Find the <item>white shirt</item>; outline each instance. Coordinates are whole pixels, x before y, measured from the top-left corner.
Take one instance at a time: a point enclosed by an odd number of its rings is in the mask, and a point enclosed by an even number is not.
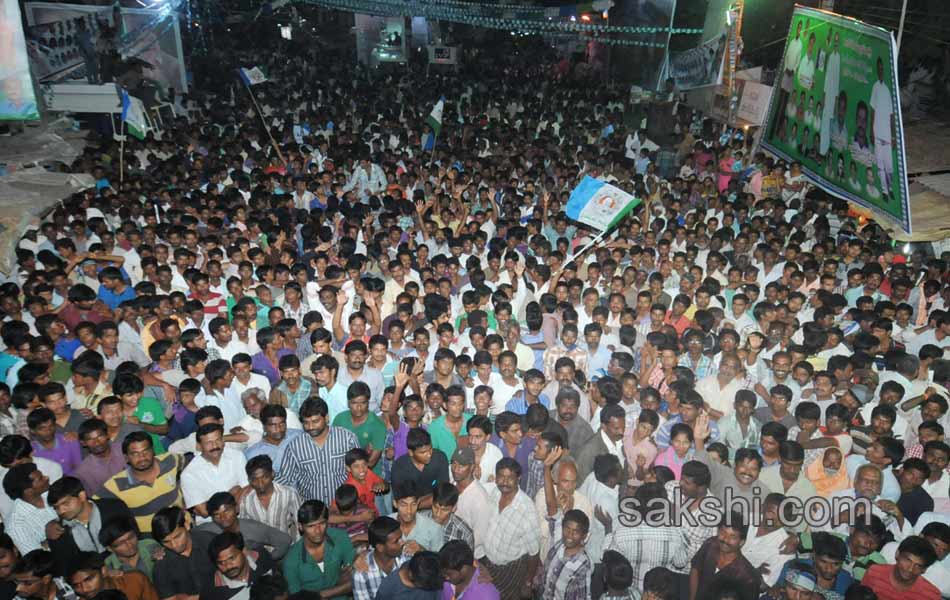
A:
[[[715,373],[700,379],[696,384],[695,389],[702,397],[704,401],[715,410],[723,413],[723,417],[727,416],[733,412],[734,408],[735,395],[742,387],[739,380],[735,379],[729,383],[726,387],[721,389]]]
[[[769,573],[763,577],[769,586],[775,586],[782,567],[790,557],[780,553],[779,548],[788,535],[783,527],[758,538],[757,533],[758,527],[750,527],[748,536],[742,548],[742,553],[749,561],[753,567],[758,568],[763,565],[768,565]]]
[[[46,524],[50,521],[59,519],[56,513],[51,507],[38,508],[20,498],[14,501],[9,520],[5,521],[6,531],[19,550],[21,555],[42,548],[42,544],[46,542],[46,534],[45,530]]]
[[[485,444],[485,451],[479,463],[479,467],[481,475],[478,479],[483,485],[487,493],[497,488],[494,483],[495,466],[503,457],[500,449],[491,442]]]
[[[262,375],[255,373],[251,373],[247,384],[242,384],[237,377],[234,377],[228,391],[233,393],[239,400],[243,392],[251,388],[256,388],[261,389],[268,396],[270,392],[271,386],[268,378]]]
[[[476,559],[485,556],[484,543],[485,534],[488,530],[490,521],[492,517],[492,511],[490,505],[489,493],[479,480],[475,480],[465,488],[459,497],[456,509],[456,514],[471,527],[474,535],[475,546],[474,551]]]
[[[244,408],[239,395],[234,393],[233,385],[222,392],[213,391],[209,394],[201,389],[195,398],[195,403],[199,408],[210,405],[217,406],[222,412],[224,419],[224,428],[226,433],[238,425],[246,415]]]
[[[63,474],[61,466],[57,463],[48,459],[33,456],[32,462],[37,465],[39,471],[48,477],[50,485],[62,478]],[[10,514],[13,508],[13,501],[0,486],[0,515],[5,523],[10,523]],[[0,466],[0,483],[9,470],[8,468]]]
[[[256,444],[262,439],[264,431],[263,424],[260,419],[248,414],[239,422],[238,427],[242,428],[249,438],[247,442],[237,445],[231,445],[236,449],[244,450]],[[286,421],[287,430],[293,429],[302,430],[302,425],[296,413],[290,409],[286,409],[287,416]]]
[[[890,90],[882,81],[875,81],[872,87],[870,102],[871,107],[874,112],[874,135],[875,139],[887,144],[891,144],[891,120],[893,113],[893,108]]]
[[[601,427],[600,434],[602,440],[610,453],[618,458],[621,464],[624,464],[625,460],[625,456],[623,450],[623,444],[622,440],[615,443],[613,443]]]
[[[190,508],[207,502],[213,494],[223,491],[227,491],[236,486],[243,487],[249,485],[245,469],[246,460],[243,453],[225,446],[217,465],[212,464],[200,454],[196,455],[182,473],[181,478],[181,485],[186,507]],[[207,518],[199,522],[208,522]]]
[[[784,62],[784,69],[788,71],[797,71],[802,54],[803,47],[803,43],[800,37],[790,42],[786,51]]]
[[[597,480],[594,473],[590,473],[578,490],[587,497],[594,509],[599,506],[601,510],[610,516],[613,522],[613,527],[616,531],[618,524],[619,502],[619,488],[611,488]],[[606,534],[603,524],[596,518],[591,521],[590,534],[587,545],[587,549],[591,556],[602,556]]]
[[[936,483],[931,483],[928,479],[923,482],[922,488],[934,499],[935,503],[937,499],[950,499],[950,475],[945,470],[941,472],[941,476]]]
[[[484,538],[484,544],[486,555],[493,564],[502,565],[510,563],[522,557],[538,555],[540,551],[540,536],[537,530],[537,514],[533,502],[523,491],[519,490],[510,504],[500,511],[499,506],[501,493],[497,488],[489,494],[489,504],[491,516]]]
[[[550,531],[544,488],[537,492],[534,501],[536,510],[538,514],[539,529],[541,537],[541,556],[546,556],[553,540],[557,541],[562,538],[562,526],[563,514],[559,508],[557,513],[551,518],[555,521],[553,535]],[[591,502],[584,494],[575,490],[573,497],[573,508],[582,511],[593,522],[595,518],[594,511]]]
[[[905,518],[903,527],[900,526],[896,518],[883,512],[874,502],[881,498],[877,496],[872,503],[872,514],[881,518],[887,529],[894,535],[895,539],[901,540],[912,534],[912,527],[909,522]],[[832,527],[830,522],[822,526],[813,529],[813,531],[823,531],[836,533],[845,536],[849,535],[850,528],[847,523],[840,524],[836,527]],[[837,498],[856,498],[854,488],[850,488],[845,490],[841,490],[832,494],[831,499],[832,503]]]
[[[215,349],[221,358],[230,362],[236,354],[243,353],[252,354],[248,345],[241,342],[232,336],[232,339],[224,346],[219,345],[215,339],[209,335],[207,341],[208,350]],[[252,377],[257,375],[253,373]]]

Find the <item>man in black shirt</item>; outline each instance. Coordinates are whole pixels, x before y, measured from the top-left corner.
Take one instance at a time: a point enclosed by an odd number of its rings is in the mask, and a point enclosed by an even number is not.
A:
[[[208,549],[214,535],[206,532],[190,531],[190,524],[186,524],[184,511],[178,507],[167,507],[156,513],[152,520],[152,535],[165,549],[164,557],[154,565],[154,583],[160,599],[178,595],[195,596],[199,594],[207,582],[211,581],[215,571],[214,565],[209,557]]]
[[[216,569],[212,579],[205,584],[200,595],[200,600],[228,600],[239,595],[247,598],[247,588],[251,587],[260,577],[271,574],[277,565],[266,550],[254,551],[246,549],[241,535],[230,531],[226,531],[214,537],[210,544],[209,556],[214,558]]]
[[[903,462],[897,476],[901,491],[897,506],[904,518],[908,520],[912,526],[916,524],[918,518],[922,513],[934,511],[934,502],[932,497],[922,488],[922,484],[930,477],[930,469],[926,462],[918,458],[911,458]]]
[[[414,428],[408,432],[407,439],[408,452],[395,461],[392,468],[391,480],[402,482],[412,487],[415,495],[419,500],[419,509],[431,509],[433,489],[435,484],[449,481],[447,459],[443,452],[432,448],[431,439],[428,432],[420,428]]]

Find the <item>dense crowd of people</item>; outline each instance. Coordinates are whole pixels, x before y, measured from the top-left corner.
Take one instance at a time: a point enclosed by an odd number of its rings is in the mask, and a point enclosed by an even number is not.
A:
[[[525,62],[515,53],[483,51],[456,74],[425,77],[421,68],[379,75],[301,48],[264,61],[269,83],[257,86],[260,116],[236,82],[221,78],[204,89],[190,112],[140,142],[129,138],[122,162],[112,139],[90,146],[73,168],[94,173],[97,187],[65,199],[17,248],[17,273],[0,287],[0,479],[0,588],[3,596],[34,600],[424,599],[863,600],[950,597],[950,448],[947,444],[950,316],[947,256],[920,249],[905,255],[879,227],[850,216],[846,205],[809,186],[798,167],[757,152],[754,144],[673,100],[642,109],[617,89],[552,80],[550,62]],[[585,175],[604,180],[643,199],[641,205],[601,242],[579,251],[598,234],[564,214],[570,192]],[[425,120],[440,95],[447,99],[438,137]],[[268,55],[236,52],[246,66]]]

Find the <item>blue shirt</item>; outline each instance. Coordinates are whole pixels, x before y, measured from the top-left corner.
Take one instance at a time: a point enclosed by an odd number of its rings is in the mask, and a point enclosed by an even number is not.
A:
[[[262,440],[255,444],[249,447],[245,451],[245,457],[248,461],[255,456],[266,455],[270,457],[272,461],[274,472],[278,472],[280,468],[284,450],[290,442],[303,432],[298,429],[288,429],[284,438],[279,445],[274,445]]]
[[[588,355],[587,376],[589,380],[605,376],[607,371],[612,354],[603,344],[599,344],[597,350],[592,354],[588,349]]]
[[[0,382],[6,383],[8,373],[13,367],[19,363],[25,364],[25,361],[21,358],[5,352],[0,352]]]
[[[55,347],[54,349],[55,355],[68,362],[73,360],[76,351],[82,343],[76,338],[61,338],[55,343]]]
[[[525,399],[525,393],[523,389],[515,393],[505,406],[505,410],[513,412],[520,415],[525,415],[529,406]],[[542,393],[538,398],[538,402],[546,409],[551,409],[551,403],[547,396]]]
[[[513,458],[518,462],[522,469],[522,474],[520,480],[520,487],[523,491],[527,485],[530,460],[532,454],[536,443],[534,439],[524,435],[521,443],[512,457],[508,452],[508,449],[505,443],[497,434],[493,434],[489,441],[500,449],[503,457]]]
[[[126,286],[124,292],[117,294],[101,285],[100,285],[98,293],[98,298],[104,302],[111,310],[115,310],[123,302],[133,300],[136,298],[136,294],[132,287]]]

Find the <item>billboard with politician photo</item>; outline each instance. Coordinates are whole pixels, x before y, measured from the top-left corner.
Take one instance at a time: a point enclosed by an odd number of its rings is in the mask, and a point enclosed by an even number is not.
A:
[[[778,74],[763,138],[765,148],[786,159],[799,162],[805,174],[825,190],[866,207],[910,233],[910,215],[896,64],[896,48],[891,32],[850,18],[811,8],[796,7]]]

